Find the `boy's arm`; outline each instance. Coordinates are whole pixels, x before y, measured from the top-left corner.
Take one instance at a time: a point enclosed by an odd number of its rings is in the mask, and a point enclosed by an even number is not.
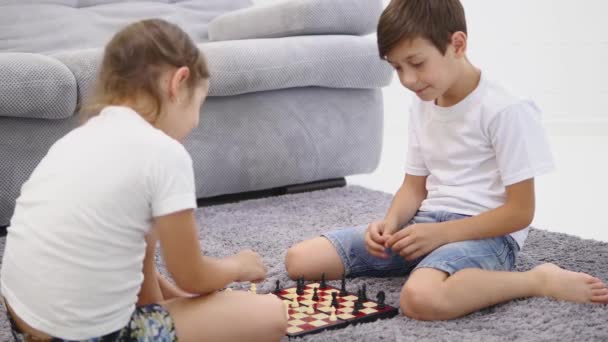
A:
[[[413,260],[429,253],[441,246],[450,243],[461,241],[483,239],[506,235],[527,227],[532,221],[534,214],[534,183],[532,178],[506,187],[507,199],[504,205],[476,216],[463,219],[438,223],[425,223],[411,225],[390,237],[385,246],[392,248],[395,253],[399,254],[408,260]]]
[[[420,207],[421,203],[427,196],[426,184],[427,176],[415,176],[410,174],[406,174],[402,185],[393,198],[391,205],[384,219],[387,226],[394,230],[386,233],[391,234],[407,224],[414,216]]]
[[[506,202],[502,206],[473,217],[441,223],[444,235],[446,238],[446,243],[469,240],[476,240],[496,237],[506,235],[528,227],[532,222],[535,211],[535,203],[534,180],[533,178],[506,187]]]

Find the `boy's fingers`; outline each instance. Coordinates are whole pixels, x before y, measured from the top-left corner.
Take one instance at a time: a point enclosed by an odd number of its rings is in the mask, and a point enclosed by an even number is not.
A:
[[[406,228],[394,234],[385,242],[385,246],[388,248],[392,248],[395,243],[409,235],[410,231]]]

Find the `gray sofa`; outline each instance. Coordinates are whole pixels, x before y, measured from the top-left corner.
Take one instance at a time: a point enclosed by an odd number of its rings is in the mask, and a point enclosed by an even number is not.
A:
[[[203,198],[262,190],[338,178],[375,170],[382,149],[383,103],[380,88],[390,83],[391,69],[378,58],[374,37],[365,36],[373,31],[382,8],[382,0],[292,0],[255,5],[249,0],[137,1],[95,0],[0,0],[0,226],[8,226],[21,186],[53,143],[79,123],[78,107],[91,90],[104,45],[117,29],[135,20],[160,16],[179,25],[190,34],[207,56],[211,73],[210,95],[204,107],[200,124],[185,143],[194,161],[197,196]]]

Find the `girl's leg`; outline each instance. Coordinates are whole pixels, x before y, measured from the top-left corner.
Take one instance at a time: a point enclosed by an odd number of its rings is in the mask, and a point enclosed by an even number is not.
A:
[[[274,295],[258,295],[241,291],[225,291],[203,297],[189,298],[178,298],[161,303],[168,310],[174,322],[178,339],[185,342],[194,341],[198,342],[211,341],[278,341],[285,335],[287,327],[287,318],[283,302]]]

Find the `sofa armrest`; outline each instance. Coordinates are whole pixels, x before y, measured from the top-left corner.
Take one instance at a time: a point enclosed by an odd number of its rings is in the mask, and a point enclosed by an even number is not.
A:
[[[382,0],[283,0],[283,1],[254,6],[220,15],[209,23],[209,38],[213,41],[233,40],[259,38],[273,38],[290,36],[327,34],[342,35],[365,35],[375,31],[379,17],[383,8]]]
[[[29,53],[0,53],[0,116],[5,116],[25,118],[50,119],[63,119],[73,115],[76,107],[77,87],[75,77],[67,67],[59,61],[51,57]]]

